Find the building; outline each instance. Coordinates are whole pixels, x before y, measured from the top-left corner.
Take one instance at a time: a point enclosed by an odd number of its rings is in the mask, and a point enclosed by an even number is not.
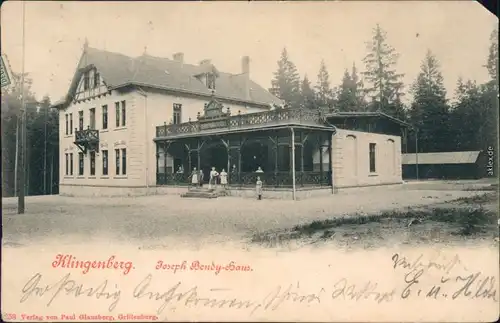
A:
[[[91,48],[86,44],[66,98],[56,104],[60,111],[60,149],[61,167],[60,193],[67,195],[130,195],[170,193],[179,194],[187,190],[192,169],[203,170],[206,180],[211,167],[229,172],[229,186],[232,194],[251,195],[258,175],[263,181],[265,194],[287,195],[294,197],[314,190],[333,193],[335,188],[401,183],[401,136],[406,133],[406,124],[381,113],[336,113],[326,109],[312,110],[284,108],[281,101],[250,79],[250,59],[243,56],[241,74],[222,73],[207,59],[194,66],[184,62],[182,53],[176,53],[172,59],[153,57],[145,54],[136,58]],[[255,172],[260,167],[263,173]]]
[[[406,179],[437,179],[477,179],[487,176],[486,155],[480,151],[463,151],[461,152],[443,152],[403,154],[403,177]],[[418,167],[418,176],[417,174]]]

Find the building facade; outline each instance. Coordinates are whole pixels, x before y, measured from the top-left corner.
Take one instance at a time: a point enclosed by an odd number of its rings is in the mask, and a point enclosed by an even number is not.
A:
[[[241,74],[222,73],[207,59],[196,65],[185,64],[182,53],[175,54],[172,60],[145,55],[135,58],[90,48],[86,44],[67,96],[57,106],[60,110],[60,194],[76,196],[120,196],[162,193],[180,193],[188,189],[189,176],[194,169],[202,170],[207,178],[211,167],[229,172],[229,187],[231,191],[244,191],[254,187],[257,175],[264,181],[264,191],[291,191],[294,197],[297,191],[319,189],[333,192],[337,188],[401,183],[401,138],[405,133],[405,124],[381,114],[359,115],[340,114],[326,109],[310,110],[284,108],[281,101],[250,79],[250,61],[247,56],[241,59]]]

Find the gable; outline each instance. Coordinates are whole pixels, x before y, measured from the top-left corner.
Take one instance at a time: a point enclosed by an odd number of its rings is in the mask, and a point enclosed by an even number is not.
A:
[[[83,101],[89,99],[96,98],[100,97],[109,93],[109,90],[101,75],[101,74],[97,68],[91,65],[85,68],[80,69],[74,90],[74,92],[70,94],[73,99],[72,101],[75,103]]]

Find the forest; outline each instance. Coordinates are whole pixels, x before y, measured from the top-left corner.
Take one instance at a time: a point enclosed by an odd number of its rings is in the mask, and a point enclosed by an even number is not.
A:
[[[484,150],[492,146],[497,152],[498,88],[498,28],[491,31],[489,53],[484,59],[485,64],[477,68],[486,68],[491,80],[481,85],[475,81],[461,78],[456,81],[455,93],[448,97],[444,84],[440,63],[430,48],[420,62],[420,72],[412,84],[403,84],[404,74],[398,72],[397,65],[400,54],[387,42],[387,34],[379,24],[373,30],[372,39],[367,42],[367,50],[362,71],[353,63],[351,69],[346,69],[338,86],[334,86],[324,61],[320,62],[318,74],[314,85],[307,75],[301,77],[286,48],[282,51],[270,90],[275,95],[284,100],[291,107],[303,107],[313,109],[320,107],[330,107],[337,111],[380,111],[405,121],[413,125],[418,135],[418,152],[438,152]],[[409,133],[409,143],[414,142],[415,130]],[[415,145],[408,144],[408,153],[415,153]]]
[[[412,84],[403,84],[404,75],[396,69],[400,54],[387,42],[387,34],[379,24],[373,28],[372,38],[367,43],[367,49],[361,70],[354,64],[339,77],[340,82],[334,85],[324,61],[320,62],[317,78],[314,83],[305,75],[301,77],[286,48],[282,52],[271,82],[270,92],[284,100],[289,107],[303,107],[309,109],[328,107],[338,111],[381,111],[412,124],[418,133],[418,152],[431,152],[485,150],[492,146],[497,152],[498,94],[498,28],[492,29],[488,55],[484,59],[485,65],[477,67],[487,69],[490,79],[487,83],[478,84],[475,80],[459,78],[456,82],[455,92],[450,96],[446,91],[440,63],[430,48],[420,62],[420,72]],[[59,181],[58,112],[50,108],[50,99],[46,95],[41,101],[37,101],[31,89],[32,80],[25,73],[26,131],[27,152],[26,161],[26,183],[25,190],[26,195],[57,194]],[[21,74],[13,73],[13,85],[2,91],[2,196],[15,196],[15,182],[17,133],[22,112],[21,96],[22,92]],[[409,142],[414,142],[415,130],[409,133]],[[408,144],[408,153],[415,152],[415,145]]]

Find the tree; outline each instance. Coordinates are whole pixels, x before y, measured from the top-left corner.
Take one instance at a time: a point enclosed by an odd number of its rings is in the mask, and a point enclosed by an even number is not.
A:
[[[337,94],[337,98],[336,105],[339,111],[364,111],[366,108],[366,103],[364,99],[363,87],[363,83],[359,79],[357,74],[357,70],[354,63],[351,75],[346,68],[341,84]]]
[[[373,30],[373,39],[367,43],[367,47],[368,53],[363,60],[365,64],[366,70],[361,74],[364,76],[365,82],[368,86],[365,91],[372,99],[372,103],[370,107],[373,110],[380,110],[391,115],[397,114],[393,103],[402,95],[403,84],[401,81],[403,74],[396,73],[395,66],[399,57],[394,48],[387,44],[385,30],[384,32],[378,24]]]
[[[333,92],[330,86],[329,75],[324,60],[322,60],[320,66],[316,88],[316,100],[318,105],[324,107],[329,107],[333,105]]]
[[[497,142],[498,102],[498,39],[497,32],[495,29],[490,37],[491,43],[488,56],[485,65],[491,78],[489,82],[479,85],[475,81],[459,79],[455,93],[455,103],[453,107],[451,119],[456,140],[456,149],[461,151],[468,150],[486,150],[490,147],[493,147],[494,151],[498,151]]]
[[[499,28],[495,27],[490,36],[490,40],[491,44],[490,43],[489,53],[485,67],[487,68],[492,81],[495,85],[498,85],[498,72],[499,74],[498,66],[498,62],[499,58],[498,53],[498,29]]]
[[[315,94],[307,75],[305,75],[303,80],[301,83],[301,92],[302,102],[303,106],[309,109],[313,109],[316,107],[315,98]]]
[[[59,116],[58,112],[50,108],[50,100],[47,95],[40,103],[36,100],[35,95],[31,90],[31,79],[25,74],[24,90],[26,117],[26,160],[25,164],[26,194],[31,195],[57,193],[59,149],[58,130],[58,124]],[[22,100],[23,87],[20,74],[13,73],[13,83],[8,89],[2,89],[2,196],[13,196],[15,184],[16,154],[16,135],[23,109]],[[50,167],[54,169],[51,183],[49,183]],[[52,183],[56,183],[54,190],[50,190]]]
[[[446,98],[446,91],[443,82],[443,78],[439,68],[439,63],[431,51],[428,51],[421,65],[421,71],[412,87],[412,91],[414,96],[410,111],[410,117],[412,124],[418,128],[419,150],[425,152],[441,152],[450,150],[450,141],[451,137],[449,117],[449,109]]]
[[[15,185],[16,153],[16,145],[21,138],[16,138],[23,109],[22,104],[22,96],[24,92],[25,102],[27,106],[31,103],[36,101],[34,94],[31,90],[32,82],[27,73],[24,76],[24,87],[22,81],[22,74],[13,72],[12,75],[12,84],[8,87],[2,90],[2,196],[13,196]]]
[[[287,51],[285,47],[282,52],[280,60],[277,62],[278,66],[278,70],[274,74],[274,78],[271,82],[272,86],[270,90],[271,93],[283,100],[289,105],[293,107],[298,107],[301,101],[300,88],[300,78],[295,64],[289,59]]]

